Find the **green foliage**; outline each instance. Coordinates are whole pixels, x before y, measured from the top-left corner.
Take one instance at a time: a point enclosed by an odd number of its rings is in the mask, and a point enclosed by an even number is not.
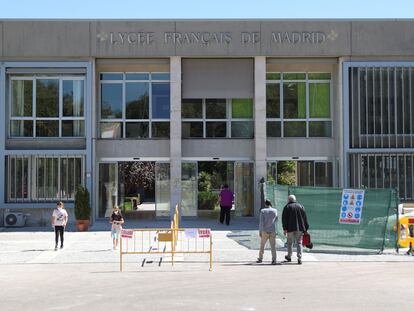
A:
[[[201,192],[210,192],[212,188],[212,186],[211,175],[208,173],[203,171],[199,173],[198,180],[198,190]]]
[[[296,162],[294,161],[279,161],[278,164],[277,168],[278,172],[277,183],[281,185],[296,185]]]
[[[91,213],[91,209],[89,199],[89,193],[87,189],[81,185],[79,185],[75,196],[75,208],[74,206],[75,218],[78,220],[89,220]]]
[[[207,191],[202,191],[198,193],[198,203],[199,209],[208,210],[214,210],[216,205],[218,204],[219,196],[217,193],[215,193]]]

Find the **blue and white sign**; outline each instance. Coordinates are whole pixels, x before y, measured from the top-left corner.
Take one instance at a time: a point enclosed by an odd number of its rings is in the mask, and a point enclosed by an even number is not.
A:
[[[365,191],[357,189],[343,189],[341,200],[342,201],[340,212],[339,223],[344,224],[360,224],[362,217],[362,211]]]

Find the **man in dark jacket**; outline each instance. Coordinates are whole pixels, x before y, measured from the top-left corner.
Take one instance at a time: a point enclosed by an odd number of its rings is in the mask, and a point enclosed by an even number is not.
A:
[[[292,254],[292,246],[295,241],[297,245],[297,256],[298,264],[302,264],[302,241],[303,233],[307,231],[309,227],[307,220],[306,213],[304,207],[300,204],[296,202],[296,197],[293,195],[288,195],[288,204],[284,208],[282,214],[282,222],[284,233],[287,237],[287,243],[288,253],[285,257],[286,261],[290,262]]]

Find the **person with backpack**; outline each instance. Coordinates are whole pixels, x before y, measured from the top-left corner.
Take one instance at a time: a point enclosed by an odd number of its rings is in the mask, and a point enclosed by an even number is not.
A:
[[[284,233],[287,237],[287,248],[288,252],[285,258],[287,262],[291,262],[292,252],[292,248],[294,241],[297,246],[297,258],[298,264],[302,264],[302,242],[303,234],[308,231],[309,227],[305,210],[303,206],[296,201],[296,197],[293,195],[289,195],[287,204],[284,208],[282,214],[282,222]]]

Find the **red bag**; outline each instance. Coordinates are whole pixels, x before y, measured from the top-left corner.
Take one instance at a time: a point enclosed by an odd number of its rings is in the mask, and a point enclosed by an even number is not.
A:
[[[313,247],[313,243],[311,241],[311,237],[309,233],[307,232],[306,231],[303,235],[302,242],[303,246],[308,247],[306,248],[312,249]]]

